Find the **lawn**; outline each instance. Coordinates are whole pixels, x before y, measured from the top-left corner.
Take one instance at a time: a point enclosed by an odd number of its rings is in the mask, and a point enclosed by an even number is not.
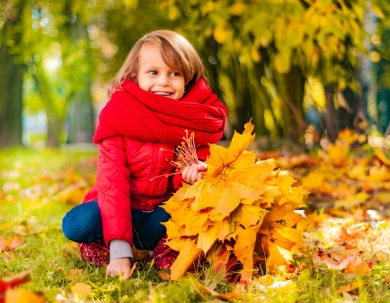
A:
[[[72,149],[62,150],[44,150],[13,149],[0,151],[0,276],[3,281],[15,280],[14,274],[30,275],[30,281],[8,290],[6,296],[10,302],[99,302],[220,302],[225,300],[246,302],[390,302],[390,275],[389,268],[390,242],[388,222],[389,213],[387,205],[390,201],[389,177],[380,174],[380,168],[386,166],[371,154],[366,153],[360,158],[356,155],[352,163],[334,159],[326,165],[316,157],[302,155],[288,158],[277,155],[280,165],[290,170],[296,178],[311,191],[307,204],[306,214],[312,223],[305,234],[306,249],[295,255],[295,261],[299,270],[296,274],[260,277],[256,276],[248,286],[229,284],[224,277],[206,267],[197,269],[177,281],[164,281],[164,275],[155,271],[152,264],[140,261],[131,279],[124,281],[119,277],[106,277],[104,266],[100,268],[82,261],[76,244],[66,240],[61,231],[61,221],[66,212],[79,202],[90,186],[94,183],[96,164],[96,152]],[[358,173],[360,164],[369,168],[364,177]],[[0,281],[0,303],[6,293]],[[306,178],[314,173],[309,184]],[[362,158],[369,160],[362,164]]]

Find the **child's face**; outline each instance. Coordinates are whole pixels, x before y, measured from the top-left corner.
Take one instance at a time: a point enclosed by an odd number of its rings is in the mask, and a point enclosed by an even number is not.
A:
[[[166,65],[162,57],[160,50],[151,43],[146,43],[142,45],[139,55],[138,62],[138,72],[136,80],[141,89],[163,96],[177,100],[179,100],[183,97],[185,88],[185,80],[179,69],[174,69]]]

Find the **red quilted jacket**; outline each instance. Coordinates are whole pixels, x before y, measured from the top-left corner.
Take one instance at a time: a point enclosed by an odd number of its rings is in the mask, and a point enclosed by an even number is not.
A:
[[[133,238],[130,208],[146,211],[153,210],[163,202],[168,200],[181,185],[183,180],[180,174],[167,178],[161,175],[173,173],[175,169],[170,163],[174,156],[175,147],[160,143],[143,142],[120,136],[105,139],[98,144],[99,154],[96,184],[85,197],[84,201],[98,200],[102,215],[104,238],[107,245],[111,239],[118,239],[133,243]],[[197,149],[199,159],[205,160],[209,152],[208,145]]]

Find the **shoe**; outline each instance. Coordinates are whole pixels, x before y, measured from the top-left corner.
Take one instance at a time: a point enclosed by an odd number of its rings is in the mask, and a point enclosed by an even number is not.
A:
[[[82,257],[85,261],[90,262],[96,265],[101,266],[108,264],[110,259],[110,255],[109,250],[106,246],[94,242],[86,244],[87,243],[78,243]]]
[[[149,258],[148,262],[155,260],[154,266],[156,270],[167,269],[171,267],[173,263],[176,259],[179,254],[179,252],[172,249],[164,243],[166,243],[167,236],[165,235],[158,243],[153,251],[153,255]]]

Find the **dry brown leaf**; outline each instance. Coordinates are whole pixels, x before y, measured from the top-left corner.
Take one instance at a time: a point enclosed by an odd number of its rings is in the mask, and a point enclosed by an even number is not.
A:
[[[167,272],[163,271],[159,271],[158,273],[158,277],[163,280],[170,280],[170,274]]]
[[[78,280],[82,277],[83,269],[70,269],[66,277],[67,280],[70,281]]]

